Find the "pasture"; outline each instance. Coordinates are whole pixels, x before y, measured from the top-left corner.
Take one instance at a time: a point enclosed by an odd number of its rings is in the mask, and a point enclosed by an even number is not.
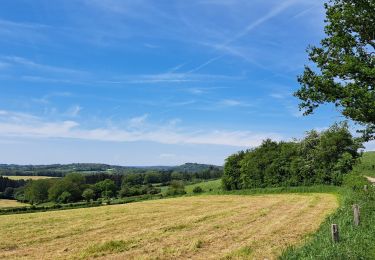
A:
[[[245,196],[237,195],[208,195],[174,198],[92,208],[25,214],[0,216],[0,258],[54,259],[71,258],[85,259],[94,257],[120,259],[169,259],[180,258],[213,259],[223,258],[230,259],[243,258],[274,259],[288,246],[302,243],[309,234],[316,231],[326,216],[336,210],[338,203],[335,195],[327,194],[281,194],[277,195]]]
[[[220,190],[221,192],[221,179],[216,179],[218,180],[213,180],[200,182],[195,184],[187,185],[185,188],[187,194],[193,194],[193,189],[198,186],[202,188],[205,193],[211,193],[209,192],[215,193],[217,194]]]

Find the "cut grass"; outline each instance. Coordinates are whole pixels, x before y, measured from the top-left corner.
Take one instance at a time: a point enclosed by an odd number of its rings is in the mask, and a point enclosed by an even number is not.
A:
[[[305,236],[315,231],[328,214],[332,213],[338,205],[336,196],[329,194],[287,194],[279,195],[240,196],[236,195],[206,195],[175,198],[93,208],[27,214],[0,216],[0,258],[54,259],[63,258],[90,258],[94,257],[128,259],[160,258],[165,259],[185,258],[216,259],[221,258],[232,259],[252,257],[259,259],[274,259],[288,246],[301,242]]]
[[[7,208],[11,208],[20,207],[31,206],[28,204],[22,203],[15,200],[1,199],[0,200],[0,209]]]

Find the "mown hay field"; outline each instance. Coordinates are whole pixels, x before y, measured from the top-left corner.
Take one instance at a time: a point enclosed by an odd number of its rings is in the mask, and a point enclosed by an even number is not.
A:
[[[15,200],[1,199],[0,200],[0,209],[3,208],[9,208],[18,207],[31,206],[28,204],[22,203]]]
[[[0,259],[22,258],[27,259],[85,259],[89,258],[122,259],[185,259],[189,258],[200,259],[275,259],[287,245],[301,243],[306,236],[316,230],[327,215],[334,211],[338,206],[337,198],[330,194],[286,194],[280,195],[245,196],[237,195],[208,195],[174,198],[92,208],[0,216]]]

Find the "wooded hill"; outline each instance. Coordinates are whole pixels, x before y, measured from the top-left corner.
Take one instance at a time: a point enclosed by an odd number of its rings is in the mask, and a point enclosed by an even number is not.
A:
[[[74,163],[72,164],[63,164],[41,165],[27,165],[5,164],[0,164],[0,175],[9,176],[17,175],[22,176],[28,175],[33,176],[45,176],[62,177],[69,173],[76,172],[92,174],[93,173],[111,173],[115,174],[138,173],[145,173],[149,171],[162,171],[196,173],[208,170],[222,170],[221,166],[203,164],[193,163],[187,163],[177,166],[123,166],[103,164],[93,163]]]

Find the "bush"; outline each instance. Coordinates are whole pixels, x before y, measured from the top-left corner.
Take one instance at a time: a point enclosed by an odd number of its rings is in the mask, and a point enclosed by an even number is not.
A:
[[[194,187],[193,192],[194,193],[201,193],[205,191],[199,186],[195,186],[197,187]]]
[[[174,180],[172,182],[171,180],[170,186],[169,186],[167,191],[167,195],[173,196],[177,195],[181,195],[186,194],[185,187],[184,188],[184,183],[182,181],[178,181]]]

